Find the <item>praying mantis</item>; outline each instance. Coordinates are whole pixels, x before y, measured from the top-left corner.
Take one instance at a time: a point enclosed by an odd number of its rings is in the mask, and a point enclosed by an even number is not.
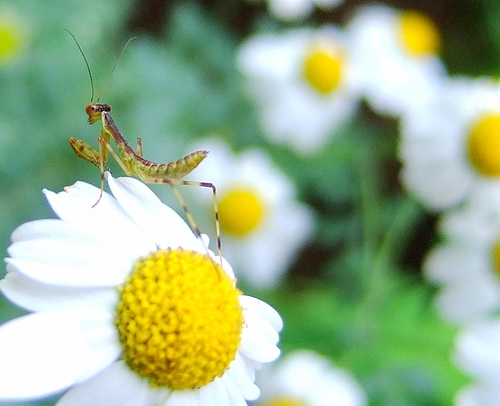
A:
[[[137,147],[135,151],[126,141],[119,130],[110,114],[111,108],[110,104],[92,103],[93,95],[93,80],[88,62],[78,42],[72,33],[68,31],[75,41],[85,61],[90,77],[92,90],[91,101],[85,108],[89,124],[94,124],[100,120],[102,125],[100,134],[98,138],[98,151],[84,141],[71,137],[68,142],[76,155],[96,166],[100,171],[101,178],[100,193],[98,200],[92,207],[98,204],[104,191],[105,167],[108,157],[108,153],[113,157],[127,176],[136,176],[146,184],[166,184],[170,186],[179,202],[194,233],[204,243],[201,232],[180,193],[176,187],[180,185],[204,187],[212,190],[214,205],[217,245],[218,253],[222,260],[222,254],[220,225],[216,194],[216,186],[212,183],[187,180],[181,179],[192,172],[206,157],[209,151],[199,150],[191,153],[175,161],[164,163],[156,163],[143,158],[142,138],[137,138]],[[115,151],[110,143],[112,138],[115,143],[119,153]],[[118,59],[111,73],[112,74],[118,62]],[[122,51],[123,52],[130,41],[129,40]]]

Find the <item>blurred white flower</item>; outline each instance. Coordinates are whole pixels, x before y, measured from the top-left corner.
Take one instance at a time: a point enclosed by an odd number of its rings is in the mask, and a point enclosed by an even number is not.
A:
[[[455,359],[456,363],[464,372],[473,377],[475,381],[459,391],[455,399],[455,406],[498,406],[500,397],[500,321],[498,318],[486,321],[468,326],[465,330],[461,332],[456,341],[455,350]]]
[[[424,265],[426,276],[431,280],[441,286],[436,299],[436,305],[441,315],[449,321],[463,323],[490,317],[495,312],[500,310],[500,185],[496,188],[485,188],[477,191],[468,203],[461,207],[447,213],[442,217],[439,226],[443,242],[431,250]]]
[[[457,393],[454,403],[455,406],[498,406],[498,402],[500,398],[500,385],[495,383],[487,384],[489,383],[476,383],[468,385]]]
[[[267,0],[268,8],[271,15],[281,20],[288,21],[299,20],[308,17],[313,11],[315,6],[323,10],[328,11],[340,4],[344,0]]]
[[[60,219],[39,220],[23,224],[13,232],[7,265],[7,275],[0,283],[1,292],[15,304],[33,313],[0,325],[0,400],[19,400],[43,397],[70,388],[57,405],[191,405],[196,406],[245,404],[245,399],[257,399],[260,390],[254,383],[255,368],[278,357],[278,333],[282,326],[281,318],[268,304],[242,294],[234,285],[234,276],[228,263],[212,255],[177,214],[167,207],[142,183],[134,179],[106,177],[114,197],[106,193],[94,208],[100,189],[79,181],[59,194],[44,191],[49,203]]]
[[[440,35],[434,24],[427,16],[415,11],[402,11],[379,5],[360,7],[347,26],[347,39],[353,64],[361,82],[363,94],[372,108],[379,113],[398,116],[413,106],[423,103],[434,93],[434,88],[442,79],[445,73],[444,67],[438,56],[440,44]]]
[[[433,210],[440,210],[453,206],[468,197],[477,186],[497,184],[500,179],[500,84],[487,79],[475,80],[460,78],[448,81],[442,84],[431,102],[414,109],[403,117],[401,124],[401,141],[399,154],[403,167],[401,175],[402,182],[424,205]]]
[[[261,374],[262,382],[260,386],[262,391],[258,403],[262,406],[287,405],[328,406],[361,406],[367,404],[366,397],[363,390],[353,377],[346,371],[334,366],[328,359],[308,350],[300,350],[289,354],[273,367],[264,369]]]
[[[255,36],[243,43],[238,52],[237,61],[239,68],[248,79],[248,88],[258,105],[261,124],[265,132],[274,142],[289,143],[300,155],[318,151],[339,128],[355,111],[358,99],[353,72],[342,32],[333,26],[327,26],[320,29],[299,29],[280,34],[264,34]]]
[[[222,253],[232,264],[238,277],[260,287],[268,287],[277,283],[296,256],[298,250],[307,240],[313,230],[313,214],[309,208],[295,200],[294,184],[274,165],[269,157],[261,150],[248,150],[236,155],[221,140],[214,138],[198,142],[193,148],[197,149],[201,148],[209,151],[209,158],[204,161],[203,168],[194,169],[191,178],[199,180],[207,180],[216,185],[222,233]],[[213,226],[213,201],[209,193],[199,193],[199,199],[205,199],[207,218]]]

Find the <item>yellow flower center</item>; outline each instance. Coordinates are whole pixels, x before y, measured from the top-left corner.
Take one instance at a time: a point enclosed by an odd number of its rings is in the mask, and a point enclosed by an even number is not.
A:
[[[305,402],[289,397],[276,397],[265,403],[265,406],[307,406],[309,405]]]
[[[495,177],[500,176],[500,113],[488,114],[481,117],[471,128],[468,135],[468,141],[467,150],[469,159],[479,173],[486,176]]]
[[[2,17],[0,20],[0,62],[8,61],[14,59],[19,52],[21,47],[22,39],[21,32],[17,28],[10,20],[6,20],[7,17]]]
[[[318,49],[308,55],[307,56],[304,62],[304,69],[303,73],[306,80],[315,90],[324,95],[328,94],[335,90],[339,84],[342,76],[343,62],[342,58],[338,55],[333,55],[332,53]]]
[[[240,291],[235,288],[233,282],[219,265],[205,254],[176,248],[156,251],[136,261],[132,272],[120,290],[121,295],[116,312],[116,324],[123,350],[123,358],[132,370],[149,381],[153,387],[162,386],[174,390],[192,389],[204,386],[223,374],[228,368],[238,349],[244,320],[239,301]]]
[[[500,276],[500,240],[495,243],[493,250],[493,258],[495,270],[498,276]]]
[[[262,201],[255,191],[244,188],[234,188],[224,195],[220,201],[219,205],[220,221],[221,227],[229,234],[240,237],[249,235],[259,226],[263,218],[265,209]]]
[[[426,16],[419,12],[407,10],[401,12],[399,21],[401,33],[401,38],[404,46],[409,52],[415,56],[425,56],[438,54],[440,47],[440,35],[434,23]]]

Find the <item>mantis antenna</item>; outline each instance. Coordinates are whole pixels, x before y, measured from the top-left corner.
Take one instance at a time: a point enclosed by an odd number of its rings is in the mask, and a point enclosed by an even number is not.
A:
[[[85,62],[86,67],[88,72],[91,86],[91,95],[90,102],[92,103],[94,99],[94,84],[92,75],[89,63],[80,45],[75,36],[69,30],[65,29],[66,32],[72,37],[76,44]],[[105,83],[97,99],[96,98],[96,103],[98,103],[104,92],[115,70],[118,65],[121,58],[124,52],[131,41],[138,37],[131,37],[125,44],[116,61],[110,73],[107,78]]]
[[[72,37],[76,44],[85,62],[87,70],[89,75],[91,87],[91,102],[93,101],[94,95],[94,84],[93,79],[88,61],[79,43],[76,38],[69,30],[65,29],[66,32]],[[106,84],[109,80],[109,77],[107,81]],[[116,68],[116,64],[115,62],[115,66]]]

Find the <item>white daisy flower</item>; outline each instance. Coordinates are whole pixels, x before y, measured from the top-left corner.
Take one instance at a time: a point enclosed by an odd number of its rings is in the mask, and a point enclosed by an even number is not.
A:
[[[457,395],[455,401],[455,405],[460,406],[497,406],[500,393],[500,320],[497,318],[468,326],[465,330],[461,332],[456,341],[455,348],[455,360],[457,365],[469,375],[473,377],[475,381],[461,390]]]
[[[398,116],[413,106],[424,102],[434,93],[434,88],[444,77],[445,69],[437,55],[440,47],[440,35],[434,24],[427,16],[415,11],[401,11],[380,5],[360,7],[347,26],[347,32],[352,61],[362,84],[363,93],[371,107],[378,113]]]
[[[261,384],[262,394],[258,404],[263,406],[286,405],[331,406],[333,398],[335,406],[361,406],[367,404],[367,400],[362,388],[348,372],[335,366],[327,359],[311,351],[299,350],[288,355],[271,368],[266,368],[261,375],[263,379]]]
[[[402,135],[399,154],[403,167],[401,175],[403,184],[431,210],[440,210],[453,206],[472,194],[474,188],[497,183],[500,178],[500,85],[488,79],[474,80],[461,78],[449,81],[440,87],[432,102],[415,109],[403,118],[401,124]]]
[[[258,104],[261,124],[266,134],[275,142],[288,143],[299,153],[304,154],[317,151],[327,142],[328,138],[354,113],[358,99],[355,81],[342,32],[333,26],[328,26],[321,29],[304,29],[294,30],[281,34],[262,34],[249,39],[241,47],[237,56],[237,62],[240,69],[247,77],[249,91]]]
[[[323,10],[327,11],[331,10],[342,2],[344,0],[267,0],[268,8],[271,15],[281,20],[287,21],[291,21],[303,19],[309,16],[314,11],[314,7],[316,6]]]
[[[15,304],[33,313],[6,323],[0,327],[0,400],[16,400],[38,398],[70,388],[57,405],[204,405],[245,405],[245,399],[257,399],[260,389],[253,383],[255,369],[279,356],[276,345],[282,324],[280,316],[268,304],[242,294],[235,287],[231,268],[225,261],[208,254],[202,242],[196,238],[181,218],[165,205],[143,183],[131,178],[114,179],[107,173],[107,180],[114,197],[106,193],[94,208],[100,189],[80,181],[58,194],[45,190],[46,197],[60,219],[39,220],[23,224],[13,232],[7,265],[7,275],[0,283],[1,292]]]
[[[194,146],[209,150],[211,159],[204,162],[203,178],[210,179],[216,186],[222,238],[222,251],[232,264],[238,276],[258,287],[268,287],[277,283],[292,262],[298,250],[307,240],[313,229],[313,212],[306,206],[296,201],[293,183],[275,166],[263,151],[255,149],[245,151],[237,155],[233,154],[227,145],[220,140],[214,138],[199,142]],[[207,219],[205,229],[213,228],[213,201],[209,193],[199,193],[200,198],[205,200]],[[196,180],[197,169],[192,174]]]
[[[485,188],[476,192],[470,202],[462,207],[447,213],[442,217],[439,227],[443,241],[440,245],[431,250],[424,265],[425,272],[428,278],[441,286],[436,302],[439,311],[447,321],[462,323],[469,322],[487,317],[496,311],[500,310],[500,185],[496,188]]]

